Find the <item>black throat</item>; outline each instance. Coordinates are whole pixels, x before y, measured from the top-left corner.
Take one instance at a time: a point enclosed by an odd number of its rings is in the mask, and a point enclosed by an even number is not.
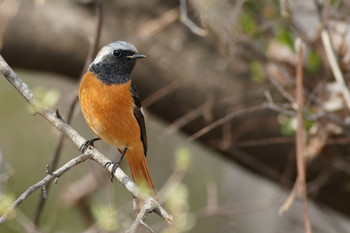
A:
[[[99,63],[90,65],[89,70],[91,72],[92,72],[97,75],[98,78],[102,81],[108,85],[115,84],[122,84],[128,82],[130,79],[130,74],[131,70],[129,69],[123,69],[123,67],[118,66],[117,67],[115,63],[107,63],[103,62]]]

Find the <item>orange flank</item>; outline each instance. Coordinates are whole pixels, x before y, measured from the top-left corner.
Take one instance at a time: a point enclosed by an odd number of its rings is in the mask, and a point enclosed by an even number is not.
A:
[[[133,113],[134,107],[134,101],[130,93],[131,87],[131,81],[116,85],[115,84],[109,85],[103,82],[93,73],[89,71],[84,76],[80,84],[79,95],[82,111],[88,125],[94,132],[99,137],[108,144],[122,151],[127,147],[126,157],[134,180],[137,185],[141,185],[146,184],[148,189],[154,191],[154,186],[149,171],[144,153],[143,143],[140,139],[141,136],[140,127]]]

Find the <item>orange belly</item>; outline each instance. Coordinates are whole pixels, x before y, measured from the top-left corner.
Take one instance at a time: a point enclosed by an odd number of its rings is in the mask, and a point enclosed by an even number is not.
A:
[[[82,111],[87,123],[94,133],[107,143],[112,146],[116,147],[122,151],[126,145],[131,149],[134,147],[139,147],[140,139],[140,129],[136,119],[133,113],[134,103],[130,91],[131,80],[124,84],[114,84],[108,85],[99,80],[92,72],[87,72],[84,76],[80,84],[79,95]]]

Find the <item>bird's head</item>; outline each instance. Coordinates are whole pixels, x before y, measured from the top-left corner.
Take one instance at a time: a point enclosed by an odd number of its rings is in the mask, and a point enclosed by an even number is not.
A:
[[[115,41],[103,47],[99,52],[93,62],[89,65],[89,70],[98,75],[100,79],[104,80],[107,84],[114,83],[120,83],[125,81],[125,76],[129,76],[131,72],[135,65],[136,59],[145,58],[146,56],[139,53],[135,46],[127,42],[123,41]]]

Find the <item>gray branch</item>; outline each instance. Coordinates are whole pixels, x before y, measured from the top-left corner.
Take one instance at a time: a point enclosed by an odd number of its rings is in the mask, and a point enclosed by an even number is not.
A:
[[[0,71],[4,76],[19,92],[34,108],[35,112],[44,118],[48,121],[66,136],[79,148],[86,140],[81,136],[69,125],[64,122],[60,117],[58,113],[46,108],[42,106],[29,87],[11,68],[6,62],[0,54]],[[39,188],[43,187],[54,179],[60,176],[78,164],[88,159],[92,159],[104,167],[107,162],[111,161],[94,148],[90,148],[83,154],[71,160],[51,174],[48,175],[43,179],[34,185],[28,188],[9,208],[4,215],[0,217],[0,224],[6,221],[17,206],[18,206],[35,191]],[[133,225],[141,225],[147,214],[151,212],[155,212],[168,222],[171,222],[172,216],[163,209],[161,205],[150,196],[142,191],[119,167],[115,172],[114,175],[125,187],[132,195],[138,199],[143,201],[144,205],[136,219]],[[107,169],[111,172],[112,166],[107,166]],[[132,228],[130,232],[134,232],[137,230]]]

